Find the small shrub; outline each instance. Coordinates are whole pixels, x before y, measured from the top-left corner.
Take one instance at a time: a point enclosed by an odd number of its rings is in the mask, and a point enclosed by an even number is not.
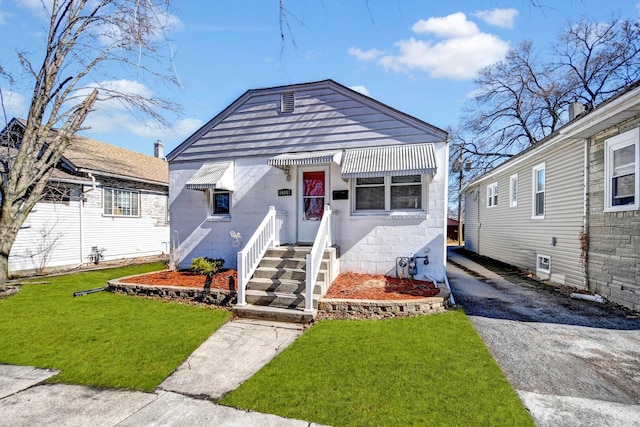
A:
[[[200,257],[198,258],[193,258],[190,268],[189,268],[191,272],[204,275],[216,273],[224,264],[224,259],[214,259],[206,257]]]

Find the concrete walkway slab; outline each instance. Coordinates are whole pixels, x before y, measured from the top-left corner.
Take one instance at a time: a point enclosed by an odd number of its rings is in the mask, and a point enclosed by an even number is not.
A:
[[[169,392],[161,392],[160,397],[149,405],[116,426],[120,427],[157,426],[207,426],[230,427],[260,426],[267,427],[300,427],[319,426],[304,421],[289,419],[273,415],[242,410],[213,404],[209,401],[190,398],[182,395]]]
[[[9,396],[18,392],[29,388],[59,373],[59,371],[35,368],[35,367],[12,365],[0,364],[0,399]]]
[[[248,319],[240,319],[225,324],[206,341],[171,375],[160,385],[159,389],[196,397],[204,397],[208,399],[216,400],[235,389],[264,366],[276,355],[293,342],[303,331],[301,325]]]
[[[0,424],[14,427],[21,426],[29,427],[37,425],[62,426],[80,426],[107,427],[114,426],[125,419],[131,414],[143,408],[158,398],[157,394],[119,390],[105,390],[95,389],[83,386],[60,384],[36,386],[0,400],[0,409],[1,417]]]

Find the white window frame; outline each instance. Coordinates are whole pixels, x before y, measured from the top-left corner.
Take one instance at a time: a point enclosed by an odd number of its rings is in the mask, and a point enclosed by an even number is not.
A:
[[[208,219],[214,221],[216,220],[221,221],[227,220],[231,218],[232,200],[232,192],[228,190],[217,190],[211,189],[207,191],[208,195]],[[215,212],[215,195],[228,195],[228,212]]]
[[[109,187],[104,187],[102,200],[103,202],[103,215],[113,217],[126,217],[131,218],[140,217],[141,209],[141,201],[140,192],[135,190],[121,189]],[[116,213],[116,193],[129,194],[129,199],[131,214]],[[107,206],[106,199],[109,192],[111,199],[110,204],[110,212],[106,212]],[[136,203],[132,203],[134,195]],[[136,212],[133,212],[135,207]]]
[[[488,185],[487,186],[487,208],[491,208],[499,206],[498,205],[498,183],[494,182]]]
[[[428,183],[424,175],[414,174],[420,176],[420,182],[402,183],[392,183],[393,178],[402,176],[391,176],[377,177],[380,178],[384,178],[384,184],[357,184],[357,177],[351,180],[352,195],[352,213],[357,215],[364,214],[386,214],[394,212],[426,212],[427,208],[427,193]],[[391,209],[391,187],[410,185],[417,185],[419,184],[421,188],[420,202],[421,206],[417,208]],[[378,187],[384,185],[384,209],[356,209],[357,203],[357,187]]]
[[[536,271],[537,271],[549,274],[551,273],[551,257],[547,255],[539,254],[537,254],[536,263]],[[547,267],[543,267],[541,266],[541,262],[543,259],[547,260],[546,265],[547,263]]]
[[[605,173],[604,177],[605,181],[604,212],[610,212],[636,210],[640,209],[640,127],[605,140]],[[632,145],[635,145],[634,184],[635,188],[634,197],[634,203],[622,205],[613,205],[612,201],[613,195],[613,161],[614,159],[613,152]]]
[[[518,191],[518,174],[515,174],[510,176],[510,180],[509,201],[509,206],[512,207],[517,207]]]
[[[547,210],[546,195],[546,169],[545,162],[537,165],[532,168],[532,219],[544,219],[546,215]],[[542,191],[538,191],[537,186],[537,180],[539,171],[544,171],[544,176],[543,187],[544,187]],[[543,210],[541,214],[537,213],[537,196],[539,193],[543,193]]]

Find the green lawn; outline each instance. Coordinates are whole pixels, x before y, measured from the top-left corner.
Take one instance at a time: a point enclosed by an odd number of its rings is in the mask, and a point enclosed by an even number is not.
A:
[[[219,403],[335,426],[534,426],[533,421],[463,312],[456,311],[436,315],[379,321],[324,320],[312,327],[288,348],[238,389],[223,398]]]
[[[156,263],[72,274],[48,278],[52,283],[24,285],[19,293],[0,300],[0,363],[25,365],[61,370],[51,381],[151,391],[197,348],[205,340],[231,316],[228,311],[102,292],[74,298],[72,292],[105,286],[108,279],[162,269],[162,264]]]

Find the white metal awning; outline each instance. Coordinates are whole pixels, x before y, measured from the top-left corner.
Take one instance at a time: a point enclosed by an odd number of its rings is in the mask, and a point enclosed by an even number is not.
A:
[[[329,163],[333,162],[339,164],[342,159],[342,150],[327,150],[323,151],[304,152],[292,153],[284,153],[268,159],[268,164],[271,166],[280,167],[298,165],[309,165],[314,164]]]
[[[233,191],[233,162],[229,161],[224,162],[210,163],[203,164],[200,168],[186,183],[185,188],[190,189],[202,190],[209,189],[220,189]]]
[[[423,174],[435,174],[437,169],[434,144],[428,143],[414,144],[346,150],[343,162],[341,175],[342,179],[390,176],[401,176]]]

